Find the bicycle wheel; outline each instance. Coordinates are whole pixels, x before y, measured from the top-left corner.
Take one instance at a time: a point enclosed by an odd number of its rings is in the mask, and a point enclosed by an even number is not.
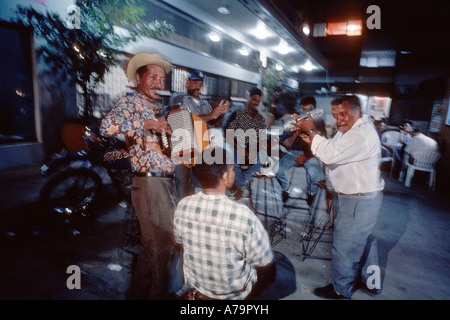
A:
[[[69,168],[52,176],[46,183],[41,190],[39,199],[41,204],[51,211],[70,216],[79,213],[85,213],[88,207],[96,198],[100,190],[102,183],[100,176],[95,171],[85,168]]]

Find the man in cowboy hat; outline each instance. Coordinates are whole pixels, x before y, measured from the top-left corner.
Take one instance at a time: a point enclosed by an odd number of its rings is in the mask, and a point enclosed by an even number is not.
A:
[[[172,65],[156,53],[148,53],[144,52],[134,55],[128,63],[126,72],[128,79],[136,84],[136,90],[132,95],[121,98],[107,115],[103,118],[101,125],[101,133],[105,136],[112,136],[127,142],[132,169],[135,174],[132,191],[132,203],[140,223],[141,235],[141,247],[132,276],[130,288],[127,294],[127,299],[166,299],[171,297],[169,290],[172,281],[171,270],[175,256],[175,247],[173,240],[172,220],[175,208],[173,179],[175,166],[171,159],[163,153],[160,147],[157,134],[164,132],[171,134],[170,126],[164,118],[159,118],[158,114],[162,110],[161,97],[157,92],[164,89],[166,74],[171,71]]]

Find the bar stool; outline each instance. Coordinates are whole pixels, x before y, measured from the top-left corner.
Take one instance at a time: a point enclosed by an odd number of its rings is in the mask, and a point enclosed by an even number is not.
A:
[[[325,225],[329,216],[331,210],[333,210],[333,203],[329,208],[327,203],[326,206],[326,212],[320,213],[320,205],[323,201],[327,202],[326,191],[326,185],[325,181],[318,181],[319,190],[314,197],[310,209],[305,219],[304,226],[300,234],[301,239],[300,240],[302,247],[302,252],[300,255],[303,261],[307,258],[326,260],[330,260],[332,258],[312,255],[319,242],[328,243],[332,243],[332,229],[320,228],[319,225]]]
[[[281,187],[276,179],[275,175],[266,175],[258,173],[254,173],[251,188],[251,196],[250,207],[256,214],[260,216],[265,227],[269,234],[272,245],[274,247],[277,243],[286,238],[286,219],[288,212],[284,207],[281,195]]]

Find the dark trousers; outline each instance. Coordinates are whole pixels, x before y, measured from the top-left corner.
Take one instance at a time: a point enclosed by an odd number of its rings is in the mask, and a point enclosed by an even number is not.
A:
[[[132,202],[139,221],[141,233],[141,247],[133,272],[130,286],[126,299],[169,299],[170,287],[174,277],[173,270],[176,249],[173,234],[173,217],[175,209],[174,192],[173,182],[171,179],[155,177],[135,177],[132,190]]]

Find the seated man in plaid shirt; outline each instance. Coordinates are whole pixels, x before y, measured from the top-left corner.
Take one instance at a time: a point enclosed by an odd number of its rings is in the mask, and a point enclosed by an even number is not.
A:
[[[190,289],[183,298],[198,300],[235,299],[240,300],[254,298],[264,285],[268,284],[266,280],[273,266],[274,256],[268,234],[259,219],[247,206],[238,203],[228,198],[225,193],[226,189],[233,187],[235,178],[233,157],[225,150],[219,147],[205,149],[202,155],[204,161],[194,167],[195,173],[203,188],[201,192],[184,198],[178,203],[174,217],[174,234],[176,242],[182,244],[184,283]]]

